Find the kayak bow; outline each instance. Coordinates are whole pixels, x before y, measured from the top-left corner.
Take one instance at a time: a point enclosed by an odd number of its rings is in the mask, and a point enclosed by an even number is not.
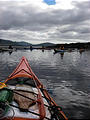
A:
[[[33,72],[26,58],[24,57],[23,56],[19,64],[10,76],[5,80],[4,84],[4,88],[0,89],[0,94],[2,90],[3,91],[8,91],[12,93],[13,91],[13,95],[10,96],[10,93],[9,96],[13,98],[11,100],[13,101],[8,102],[4,100],[4,102],[3,103],[8,106],[10,106],[9,109],[8,111],[7,109],[7,113],[3,114],[2,119],[3,120],[12,120],[10,119],[17,120],[63,120],[67,120],[67,118],[62,110],[55,102],[50,96],[49,94],[43,85],[37,77]],[[1,104],[2,100],[1,102],[0,100],[0,106]],[[2,93],[3,95],[3,92]]]

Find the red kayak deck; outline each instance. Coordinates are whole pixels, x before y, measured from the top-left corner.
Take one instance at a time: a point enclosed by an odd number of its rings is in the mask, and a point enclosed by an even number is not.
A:
[[[7,84],[8,84],[8,80],[10,82],[12,80],[17,78],[24,77],[32,79],[35,83],[38,93],[37,98],[35,102],[38,104],[39,114],[40,115],[39,118],[25,118],[27,117],[23,118],[22,116],[20,117],[14,117],[13,120],[44,120],[48,119],[44,117],[46,117],[46,110],[43,99],[41,92],[41,90],[42,90],[45,97],[49,102],[51,106],[56,106],[59,113],[61,117],[61,119],[67,120],[67,118],[63,111],[59,108],[58,107],[58,106],[53,99],[52,99],[47,91],[43,85],[37,77],[33,72],[26,58],[24,57],[23,56],[19,64],[13,72],[8,78],[9,79],[6,79],[4,83]],[[12,118],[7,117],[9,118],[7,118],[1,120],[9,120]]]

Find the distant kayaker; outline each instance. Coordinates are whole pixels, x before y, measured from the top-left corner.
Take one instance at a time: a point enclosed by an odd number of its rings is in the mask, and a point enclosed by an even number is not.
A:
[[[9,44],[9,49],[13,49],[14,48],[10,45]]]
[[[60,47],[61,50],[64,50],[64,46],[62,44]]]

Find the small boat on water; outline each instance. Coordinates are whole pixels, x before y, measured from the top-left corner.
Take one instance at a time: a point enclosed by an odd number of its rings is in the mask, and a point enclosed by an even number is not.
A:
[[[58,53],[64,53],[66,51],[64,50],[58,49],[54,49],[54,52],[56,53],[60,52]]]
[[[58,106],[49,94],[43,85],[37,77],[33,72],[26,58],[24,57],[23,56],[19,64],[10,76],[6,79],[4,83],[0,82],[0,119],[3,120],[67,120],[67,118],[63,111],[62,111],[61,107]]]

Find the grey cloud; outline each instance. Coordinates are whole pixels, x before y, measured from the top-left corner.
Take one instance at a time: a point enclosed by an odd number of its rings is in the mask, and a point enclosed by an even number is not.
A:
[[[29,29],[34,26],[36,26],[36,28],[40,28],[40,24],[41,26],[42,24],[41,31],[43,27],[44,28],[45,24],[48,28],[49,27],[57,25],[69,24],[73,24],[87,20],[89,20],[90,18],[90,13],[89,9],[90,10],[89,6],[88,6],[87,5],[87,2],[84,2],[83,4],[77,3],[75,3],[76,8],[75,8],[71,10],[60,10],[52,11],[52,14],[51,14],[47,12],[37,12],[33,7],[29,5],[25,6],[20,6],[17,4],[16,4],[12,6],[11,4],[11,6],[5,5],[7,6],[5,10],[0,10],[3,13],[0,16],[1,16],[0,23],[0,27],[1,29],[5,29],[6,26],[6,30],[7,29],[15,27],[23,27],[27,29]],[[82,6],[82,5],[84,4],[84,5],[84,10]],[[87,12],[87,8],[88,7],[88,9],[88,10]],[[77,9],[78,8],[80,9]]]
[[[70,25],[60,29],[58,30],[62,33],[65,33],[70,32],[70,31],[79,33],[83,34],[86,33],[84,34],[89,33],[90,33],[90,27],[87,25],[83,25],[77,24],[79,25],[74,24],[76,25]]]
[[[42,34],[46,32],[48,36],[49,41],[50,40],[54,38],[58,39],[60,38],[64,40],[67,39],[72,39],[72,43],[74,39],[85,39],[89,41],[90,39],[90,34],[89,36],[90,30],[90,26],[89,28],[90,22],[90,1],[84,2],[75,2],[71,3],[75,6],[73,9],[65,10],[60,9],[49,12],[44,11],[42,12],[37,11],[37,9],[29,4],[22,5],[22,1],[21,3],[15,2],[1,2],[0,0],[0,30],[6,30],[6,31],[10,29],[11,30],[18,30],[25,31],[21,33],[23,34],[21,35],[20,35],[16,33],[13,33],[12,37],[18,37],[16,38],[20,39],[21,38],[26,39],[24,38],[30,39],[23,33],[26,31],[34,31],[42,33]],[[51,34],[50,32],[50,28],[51,28],[56,31],[55,32]],[[78,33],[74,35],[73,32],[74,32]],[[4,32],[2,32],[2,33],[4,37]],[[7,37],[9,34],[10,33],[7,33]],[[54,28],[57,27],[58,29]]]

